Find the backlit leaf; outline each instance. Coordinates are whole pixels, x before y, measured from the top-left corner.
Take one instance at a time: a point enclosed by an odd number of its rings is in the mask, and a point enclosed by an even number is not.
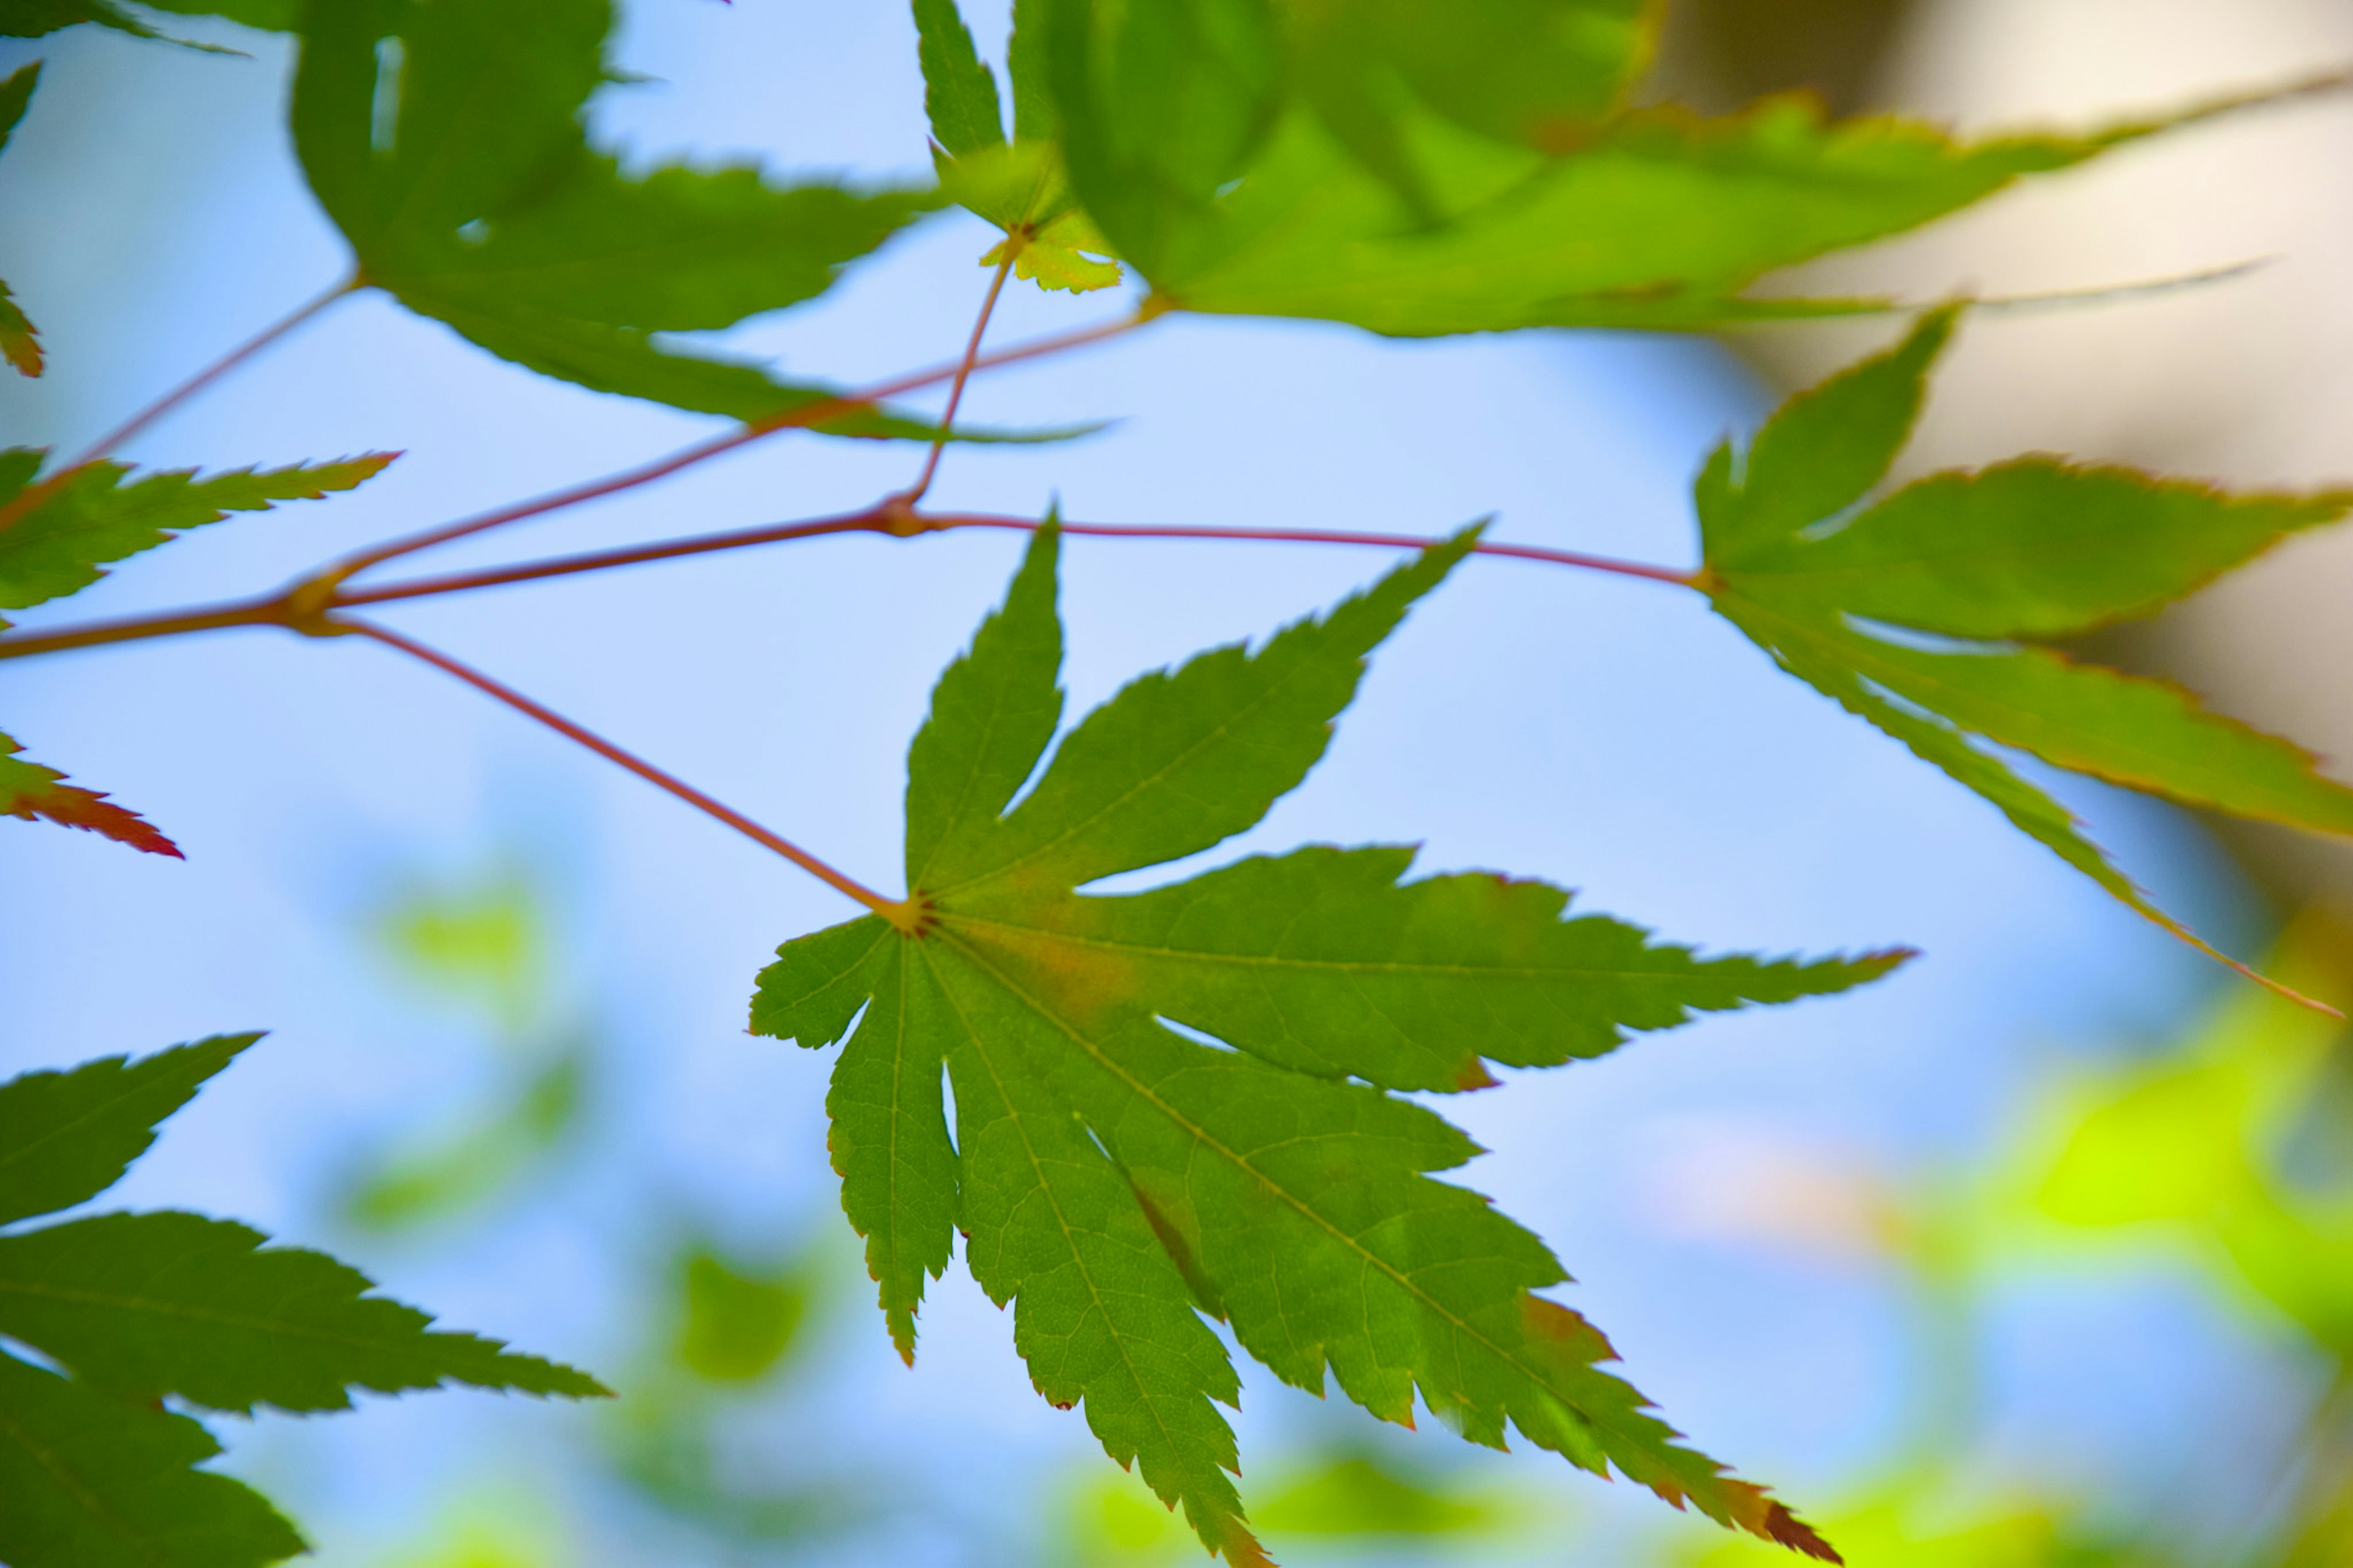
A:
[[[1437,208],[1407,142],[1401,105],[1409,102],[1493,140],[1555,151],[1581,140],[1591,121],[1616,108],[1625,89],[1648,62],[1660,9],[1651,0],[1493,0],[1476,6],[1434,7],[1409,0],[1294,0],[1283,8],[1293,66],[1304,97],[1334,136],[1419,212],[1434,216]]]
[[[12,816],[25,822],[53,822],[61,827],[80,827],[153,855],[167,855],[175,860],[183,858],[177,847],[143,816],[106,798],[102,793],[66,783],[66,774],[23,758],[24,748],[5,733],[0,733],[0,816]]]
[[[675,1351],[680,1363],[701,1378],[720,1384],[754,1383],[776,1368],[793,1350],[809,1307],[810,1283],[800,1269],[788,1268],[777,1273],[748,1273],[711,1250],[696,1250],[681,1260],[682,1317]]]
[[[2319,830],[2353,834],[2353,790],[2320,775],[2302,750],[2204,710],[2188,692],[2028,646],[1958,640],[2070,631],[2154,610],[2296,531],[2333,520],[2353,506],[2353,491],[2235,496],[2199,484],[2033,458],[1980,471],[1934,474],[1874,502],[1869,500],[1908,438],[1928,374],[1953,326],[1950,310],[1928,315],[1903,343],[1785,405],[1741,456],[1727,445],[1712,455],[1695,488],[1707,563],[1699,579],[1721,613],[1796,674],[1996,804],[2013,822],[2139,912],[2197,942],[2126,879],[2054,802],[1970,742],[1972,735],[2028,752],[2055,765],[2183,803]]]
[[[106,1215],[0,1236],[0,1336],[47,1357],[55,1371],[0,1350],[0,1554],[12,1568],[257,1568],[303,1550],[303,1542],[262,1499],[238,1484],[193,1468],[219,1451],[201,1425],[162,1405],[165,1394],[213,1409],[246,1412],[262,1402],[295,1411],[347,1408],[351,1386],[393,1392],[453,1382],[579,1397],[606,1392],[586,1375],[470,1335],[428,1331],[426,1314],[369,1295],[366,1278],[320,1253],[264,1247],[260,1234],[233,1223],[168,1212]],[[68,1071],[29,1073],[0,1085],[0,1224],[72,1206],[109,1187],[152,1141],[155,1128],[256,1037],[209,1039],[134,1062],[111,1058]]]
[[[1780,604],[1810,604],[1958,638],[2063,636],[2150,613],[2255,557],[2292,533],[2337,521],[2353,506],[2353,489],[2295,494],[2230,493],[2197,481],[2157,479],[2133,469],[2078,467],[2049,457],[2026,457],[1976,471],[1941,473],[1900,490],[1823,537],[1805,537],[1773,519],[1771,534],[1717,559]],[[1844,507],[1842,501],[1805,520],[1817,522]],[[1758,491],[1752,454],[1748,491]]]
[[[756,422],[829,395],[824,387],[774,382],[759,368],[670,352],[648,334],[723,327],[823,293],[842,266],[872,251],[937,200],[927,192],[855,192],[825,183],[779,188],[755,169],[667,167],[633,178],[588,143],[581,119],[588,96],[608,79],[602,50],[613,19],[607,0],[482,0],[459,6],[416,0],[349,0],[308,13],[292,113],[298,148],[314,192],[355,249],[359,277],[505,358],[586,386]],[[871,436],[906,434],[861,407],[815,426],[832,434]]]
[[[0,357],[21,374],[37,378],[45,367],[37,328],[16,303],[5,284],[0,282]]]
[[[1033,789],[1008,809],[1059,726],[1061,634],[1053,605],[1056,536],[1050,524],[969,653],[945,672],[909,756],[907,908],[789,942],[760,980],[753,1026],[813,1047],[843,1041],[828,1105],[845,1208],[861,1233],[895,1340],[911,1352],[915,1308],[961,1227],[976,1279],[1016,1311],[1015,1338],[1046,1398],[1084,1405],[1096,1436],[1232,1562],[1261,1562],[1231,1483],[1232,1436],[1212,1405],[1238,1393],[1204,1310],[1283,1380],[1320,1392],[1328,1378],[1380,1416],[1408,1420],[1418,1397],[1475,1441],[1501,1446],[1507,1426],[1591,1470],[1620,1469],[1672,1500],[1821,1556],[1829,1549],[1765,1493],[1678,1445],[1630,1386],[1600,1371],[1608,1342],[1570,1310],[1533,1293],[1567,1279],[1545,1246],[1467,1190],[1429,1179],[1478,1152],[1456,1129],[1392,1091],[1492,1086],[1488,1064],[1554,1066],[1704,1011],[1841,991],[1887,972],[1902,953],[1809,963],[1701,958],[1603,916],[1562,920],[1567,894],[1542,884],[1469,875],[1405,882],[1410,850],[1312,848],[1240,863],[1141,895],[1083,895],[1084,883],[1204,850],[1255,824],[1319,759],[1372,651],[1470,546],[1466,533],[1319,619],[1138,680],[1066,734]],[[942,1068],[954,1086],[955,1139],[942,1115]]]
[[[100,1058],[65,1071],[47,1070],[25,1074],[0,1085],[0,1225],[69,1207],[92,1198],[114,1184],[152,1142],[158,1125],[189,1100],[201,1085],[261,1037],[251,1034],[207,1038],[134,1060],[121,1057]]]
[[[179,1212],[107,1215],[0,1238],[0,1331],[52,1357],[81,1381],[146,1401],[172,1394],[213,1409],[244,1413],[259,1403],[297,1412],[349,1408],[348,1385],[392,1393],[454,1383],[577,1398],[606,1394],[595,1381],[567,1367],[506,1352],[498,1342],[469,1334],[428,1331],[426,1313],[364,1293],[374,1289],[366,1277],[316,1251],[263,1247],[266,1237],[244,1226]]]
[[[1039,44],[1056,104],[1064,160],[1085,207],[1124,259],[1137,263],[1165,293],[1161,260],[1219,216],[1220,194],[1247,174],[1283,105],[1283,47],[1267,0],[1139,0],[1124,5],[1058,4],[1048,7]]]
[[[969,31],[953,0],[913,0],[913,12],[919,33],[919,56],[925,84],[925,106],[934,142],[952,157],[960,157],[1005,143],[1003,113],[993,72],[979,59]]]
[[[1501,93],[1482,98],[1428,40],[1461,26],[1455,12],[1395,5],[1407,47],[1359,29],[1356,50],[1388,49],[1372,77],[1336,64],[1348,81],[1386,79],[1398,89],[1361,114],[1288,100],[1274,22],[1250,1],[1134,0],[1121,6],[1058,7],[1052,77],[1066,157],[1080,197],[1118,250],[1173,307],[1211,312],[1325,318],[1407,337],[1546,325],[1694,329],[1745,321],[1881,307],[1871,301],[1757,300],[1744,291],[1767,271],[1915,227],[1979,201],[2023,175],[2067,168],[2126,142],[2263,99],[2259,96],[2075,136],[2028,134],[1967,143],[1923,122],[1884,117],[1831,124],[1810,98],[1774,98],[1730,117],[1706,120],[1673,104],[1622,110],[1587,121]],[[1551,14],[1610,33],[1626,47],[1629,8],[1525,1],[1501,11]],[[1536,72],[1532,91],[1557,82],[1565,104],[1599,100],[1607,72]],[[1288,9],[1306,17],[1388,14],[1385,0],[1317,6],[1300,0]],[[1499,139],[1495,116],[1538,130]],[[1427,62],[1409,92],[1402,59]],[[1311,99],[1326,67],[1304,73]]]
[[[29,509],[0,526],[0,609],[22,609],[77,592],[105,575],[102,566],[166,542],[182,531],[222,521],[232,511],[264,510],[281,501],[322,498],[329,492],[351,489],[381,471],[397,454],[375,453],[329,463],[267,470],[237,469],[199,478],[193,469],[154,472],[125,484],[132,466],[109,460],[96,461],[45,482]],[[35,448],[0,450],[0,506],[17,500],[32,481],[44,453]]]
[[[259,1568],[303,1552],[307,1544],[264,1498],[236,1480],[193,1468],[219,1454],[219,1446],[197,1421],[99,1392],[0,1352],[0,1559],[15,1568]]]

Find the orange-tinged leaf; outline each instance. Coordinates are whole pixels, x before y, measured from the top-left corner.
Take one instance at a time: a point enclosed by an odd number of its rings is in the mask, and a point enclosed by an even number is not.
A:
[[[16,302],[5,284],[0,282],[0,356],[24,376],[38,377],[44,370],[44,359],[37,330]]]
[[[92,831],[142,851],[178,858],[185,858],[174,843],[136,813],[111,802],[105,795],[66,784],[66,774],[20,758],[21,747],[7,735],[0,733],[0,814],[26,821],[46,820],[61,826]]]

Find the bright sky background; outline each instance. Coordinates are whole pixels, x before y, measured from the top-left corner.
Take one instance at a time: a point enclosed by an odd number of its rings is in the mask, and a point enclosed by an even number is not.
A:
[[[246,1026],[277,1031],[174,1122],[123,1195],[248,1218],[289,1240],[332,1247],[448,1319],[596,1369],[616,1342],[653,1227],[682,1204],[753,1246],[840,1224],[822,1148],[823,1059],[742,1032],[751,976],[778,942],[854,912],[797,869],[441,677],[376,647],[252,632],[0,665],[0,721],[38,757],[148,813],[188,851],[185,866],[73,834],[0,823],[0,1070],[62,1064]],[[1707,1450],[1803,1500],[1875,1454],[1908,1387],[1893,1292],[1873,1270],[1778,1260],[1687,1234],[1673,1194],[1738,1175],[1725,1160],[1764,1141],[1894,1170],[1965,1160],[1985,1144],[2035,1054],[2157,1032],[2219,979],[1958,789],[1788,679],[1688,594],[1535,566],[1473,561],[1382,652],[1325,764],[1258,830],[1210,858],[1311,840],[1420,842],[1425,868],[1493,868],[1578,888],[1583,902],[1708,947],[1824,951],[1908,942],[1929,956],[1864,995],[1703,1025],[1448,1107],[1494,1152],[1467,1174],[1558,1249],[1636,1381]],[[936,502],[1081,518],[1441,531],[1492,513],[1497,536],[1682,564],[1694,556],[1686,484],[1710,445],[1761,416],[1765,396],[1719,349],[1691,342],[1559,333],[1399,345],[1333,326],[1176,321],[1117,345],[976,383],[967,415],[995,424],[1122,423],[1081,446],[949,453]],[[934,678],[1003,589],[1018,542],[996,535],[801,544],[413,606],[385,618],[501,676],[881,886],[894,888],[903,759]],[[9,441],[73,446],[339,277],[343,250],[301,184],[278,120],[287,56],[273,40],[236,36],[253,59],[208,57],[79,31],[0,56],[52,62],[0,173],[0,271],[44,330],[52,374],[0,387]],[[350,547],[664,452],[712,423],[532,378],[374,296],[345,303],[133,447],[142,462],[234,466],[398,447],[408,455],[356,497],[233,521],[139,561],[28,626],[251,592]],[[339,1235],[320,1194],[355,1145],[432,1122],[485,1081],[477,1031],[390,992],[354,939],[359,912],[392,880],[468,868],[514,848],[560,868],[565,982],[617,1043],[589,1150],[553,1193],[423,1247]],[[607,92],[596,126],[637,159],[733,157],[880,180],[925,166],[911,26],[897,5],[639,4],[618,61],[660,80]],[[915,1518],[840,1562],[1033,1562],[1039,1495],[1092,1440],[1030,1394],[1003,1318],[955,1273],[927,1310],[918,1369],[904,1372],[863,1302],[837,1311],[817,1389],[766,1426],[761,1452],[786,1468],[890,1455],[995,1535]],[[2071,1296],[2025,1310],[1993,1352],[2018,1395],[2019,1456],[2152,1486],[2272,1363],[2214,1329],[2216,1309],[2165,1290]],[[575,1411],[448,1393],[311,1423],[221,1424],[237,1469],[275,1489],[337,1563],[379,1563],[453,1496],[544,1468]],[[1071,541],[1064,583],[1073,717],[1139,672],[1318,609],[1390,563],[1373,551]],[[912,476],[917,451],[795,437],[774,440],[681,479],[432,557],[434,569],[857,507]],[[985,289],[983,226],[955,215],[922,226],[818,305],[751,325],[730,343],[850,382],[951,356]],[[2261,933],[2211,847],[2155,808],[2073,787],[2068,794],[2160,895],[2242,946]],[[1542,1457],[1514,1462],[1588,1523],[1662,1511]],[[1248,1376],[1243,1448],[1349,1420]],[[1110,317],[1118,302],[1009,291],[997,342]],[[1531,1546],[1525,1562],[1611,1561],[1591,1534]],[[626,1562],[647,1538],[612,1534],[580,1560]],[[1429,1423],[1415,1444],[1452,1460],[1460,1446]]]

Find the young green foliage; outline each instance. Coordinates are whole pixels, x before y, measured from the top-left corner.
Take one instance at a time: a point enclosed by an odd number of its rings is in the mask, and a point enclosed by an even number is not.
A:
[[[1120,6],[1072,4],[1053,8],[1050,69],[1071,181],[1092,216],[1169,307],[1210,312],[1324,318],[1406,337],[1551,325],[1694,329],[1764,318],[1883,308],[1883,301],[1750,299],[1745,289],[1765,272],[1922,225],[1979,201],[2023,175],[2067,168],[2123,142],[2234,106],[2227,104],[2079,136],[2023,135],[1966,144],[1925,123],[1884,118],[1831,124],[1810,99],[1773,98],[1726,119],[1704,119],[1681,107],[1615,108],[1650,47],[1641,8],[1601,0],[1525,0],[1476,12],[1377,1],[1134,0]]]
[[[1563,890],[1482,874],[1403,881],[1411,850],[1315,848],[1241,862],[1140,895],[1086,896],[1083,884],[1204,850],[1256,823],[1317,762],[1372,650],[1471,546],[1466,532],[1318,620],[1141,679],[1066,735],[1031,793],[1007,809],[1052,739],[1060,715],[1054,529],[1041,529],[1006,601],[941,680],[909,760],[906,906],[788,943],[759,981],[753,1027],[815,1047],[844,1041],[828,1099],[832,1153],[896,1342],[911,1357],[915,1309],[961,1227],[976,1279],[1016,1310],[1016,1342],[1047,1399],[1084,1405],[1095,1434],[1233,1563],[1263,1562],[1232,1487],[1233,1437],[1210,1404],[1237,1398],[1236,1376],[1198,1311],[1226,1319],[1242,1345],[1286,1381],[1320,1392],[1328,1375],[1374,1414],[1405,1422],[1418,1396],[1475,1441],[1501,1447],[1506,1424],[1588,1469],[1617,1468],[1671,1500],[1823,1557],[1829,1549],[1765,1493],[1676,1444],[1631,1388],[1597,1369],[1609,1346],[1581,1317],[1534,1293],[1567,1278],[1544,1245],[1464,1189],[1429,1179],[1479,1152],[1451,1125],[1392,1092],[1492,1086],[1487,1065],[1559,1066],[1704,1012],[1838,992],[1883,974],[1904,953],[1807,963],[1701,958],[1603,916],[1563,921]],[[942,1113],[943,1065],[955,1093],[955,1141]]]
[[[913,0],[927,112],[944,193],[1006,233],[1006,239],[982,258],[983,265],[997,266],[1010,257],[1015,275],[1047,288],[1083,293],[1118,283],[1118,266],[1094,258],[1108,254],[1110,247],[1075,203],[1052,134],[1052,115],[1038,107],[1045,93],[1032,68],[1040,0],[1017,0],[1012,47],[1015,136],[1008,142],[996,78],[978,54],[954,0]]]
[[[2203,710],[2188,692],[2010,639],[2069,635],[2159,608],[2294,532],[2337,520],[2353,506],[2353,490],[2234,495],[2198,483],[2032,456],[1980,470],[1939,472],[1864,505],[1905,446],[1957,310],[1929,313],[1902,343],[1786,404],[1739,457],[1728,443],[1714,452],[1695,488],[1707,562],[1700,579],[1721,613],[1794,673],[1990,800],[2014,823],[2140,913],[2203,947],[2126,879],[2057,804],[1969,741],[1972,735],[2025,751],[2055,765],[2189,805],[2327,832],[2353,835],[2353,790],[2321,776],[2300,749]]]
[[[25,509],[0,526],[0,609],[23,609],[78,592],[104,576],[104,565],[167,542],[184,531],[222,521],[233,510],[261,510],[285,500],[319,498],[362,484],[392,461],[393,454],[370,454],[332,463],[265,470],[233,470],[200,479],[191,470],[164,471],[124,484],[128,465],[100,460],[35,483],[46,451],[33,448],[0,449],[0,505]],[[109,801],[104,795],[65,784],[65,774],[22,758],[17,742],[0,732],[0,815],[87,829],[149,853],[180,858],[178,847],[141,816]]]
[[[215,1410],[246,1413],[260,1403],[294,1412],[349,1408],[351,1385],[390,1393],[456,1383],[572,1398],[607,1393],[587,1375],[468,1334],[429,1331],[426,1314],[376,1296],[365,1277],[317,1252],[264,1247],[265,1237],[243,1226],[185,1213],[111,1214],[0,1235],[0,1334],[48,1358],[47,1367],[0,1350],[0,1562],[23,1568],[250,1568],[302,1552],[302,1540],[264,1499],[236,1481],[193,1468],[219,1451],[200,1423],[163,1408],[166,1395]],[[66,1072],[31,1072],[0,1086],[0,1224],[49,1214],[91,1199],[115,1182],[152,1141],[155,1127],[259,1037],[242,1036],[185,1045],[136,1062],[107,1058]]]
[[[414,0],[349,0],[307,12],[291,112],[297,148],[315,195],[354,248],[359,282],[381,288],[502,358],[583,385],[758,424],[832,397],[826,386],[776,382],[756,364],[669,352],[649,334],[718,328],[819,296],[845,263],[870,253],[936,201],[924,192],[855,192],[822,183],[776,188],[754,168],[662,167],[637,179],[588,144],[581,120],[588,96],[609,79],[602,53],[613,19],[608,0],[478,0],[460,6]],[[857,406],[820,421],[814,428],[843,436],[934,437],[930,426]]]
[[[398,454],[371,453],[327,463],[299,465],[272,470],[237,469],[199,479],[194,470],[162,470],[125,485],[131,465],[109,460],[89,463],[44,482],[27,508],[0,528],[0,609],[23,609],[79,592],[104,575],[103,566],[170,542],[182,531],[226,520],[231,511],[264,511],[283,501],[316,499],[355,488],[383,470]],[[37,474],[47,451],[22,447],[0,450],[0,507],[19,501]]]

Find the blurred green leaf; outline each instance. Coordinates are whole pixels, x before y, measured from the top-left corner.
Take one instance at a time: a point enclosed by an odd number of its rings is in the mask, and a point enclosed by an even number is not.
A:
[[[37,377],[42,373],[43,360],[36,329],[18,306],[5,283],[0,283],[0,357],[25,376]],[[17,69],[0,83],[0,150],[4,150],[15,128],[26,111],[39,78],[41,64],[37,60]]]
[[[2287,1314],[2338,1359],[2353,1361],[2353,1189],[2307,1193],[2287,1180],[2282,1168],[2286,1144],[2346,1038],[2342,1023],[2262,994],[2239,994],[2216,1009],[2174,1055],[2156,1063],[2127,1064],[2056,1091],[2042,1119],[2061,1130],[2037,1198],[2043,1213],[2065,1225],[2091,1227],[2161,1225],[2203,1244],[2198,1253],[2233,1284]],[[2289,928],[2274,963],[2295,984],[2341,1005],[2353,1002],[2353,931],[2323,910],[2310,910]]]
[[[372,1163],[348,1179],[341,1207],[345,1220],[360,1228],[388,1231],[412,1228],[448,1219],[494,1199],[531,1172],[539,1157],[560,1146],[577,1124],[590,1060],[583,1050],[566,1050],[531,1077],[512,1100],[479,1121],[416,1150]]]
[[[259,1403],[294,1412],[350,1408],[348,1385],[391,1393],[455,1384],[576,1398],[606,1395],[601,1384],[571,1368],[505,1351],[500,1342],[470,1334],[429,1331],[427,1314],[376,1296],[367,1278],[316,1251],[265,1247],[266,1237],[244,1226],[190,1214],[167,1212],[100,1215],[0,1237],[0,1331],[52,1357],[85,1383],[145,1401],[173,1394],[214,1409],[247,1413]]]
[[[681,1321],[675,1349],[679,1363],[698,1376],[715,1383],[747,1384],[763,1379],[775,1371],[793,1351],[810,1305],[810,1286],[804,1268],[791,1268],[756,1274],[743,1270],[712,1252],[704,1249],[689,1255],[681,1264]]]
[[[1757,300],[1744,291],[1767,271],[1906,230],[1977,203],[2022,176],[2069,168],[2122,143],[2263,99],[2261,95],[2074,135],[2019,135],[1966,143],[1922,122],[1885,118],[1831,123],[1808,98],[1769,99],[1731,118],[1706,120],[1672,104],[1586,115],[1615,93],[1613,62],[1640,58],[1642,18],[1629,6],[1529,1],[1478,9],[1482,20],[1385,0],[1298,0],[1283,11],[1317,38],[1337,33],[1345,47],[1331,58],[1289,66],[1277,19],[1261,0],[1140,0],[1122,5],[1056,7],[1050,63],[1064,153],[1077,192],[1111,242],[1170,306],[1199,311],[1332,319],[1404,337],[1556,325],[1692,330],[1757,320],[1884,307],[1884,301]],[[1502,56],[1471,47],[1518,27],[1523,36]],[[1529,74],[1492,84],[1498,58],[1525,64]],[[1567,52],[1548,64],[1546,38]],[[1559,31],[1526,31],[1541,16]]]
[[[1978,1500],[1955,1510],[1939,1500],[1907,1496],[1835,1514],[1831,1523],[1850,1568],[2159,1568],[2160,1560],[2151,1556],[2115,1554],[2074,1537],[2062,1507],[2017,1499]],[[1684,1561],[1696,1568],[1765,1568],[1788,1558],[1741,1541],[1699,1541]]]
[[[1420,216],[1435,218],[1440,209],[1408,144],[1409,103],[1493,140],[1553,151],[1575,144],[1589,133],[1590,122],[1614,109],[1650,58],[1662,7],[1649,0],[1495,0],[1472,6],[1432,6],[1415,0],[1291,0],[1281,6],[1294,79],[1327,130]]]
[[[372,947],[406,980],[434,997],[482,1006],[509,1032],[522,1029],[551,1005],[547,955],[551,937],[546,898],[531,879],[510,873],[494,872],[488,876],[444,886],[426,886],[394,894],[365,920]]]
[[[1116,264],[1090,258],[1109,256],[1110,246],[1076,202],[1070,188],[1060,146],[1043,132],[1053,118],[1037,110],[1044,91],[1035,79],[1040,26],[1034,17],[1035,0],[1016,7],[1013,49],[1017,138],[1006,141],[995,78],[977,56],[954,0],[914,0],[937,168],[944,195],[1005,231],[1006,238],[981,258],[983,266],[996,266],[1011,257],[1015,275],[1046,288],[1081,293],[1115,285],[1122,277]]]
[[[368,1278],[318,1252],[265,1247],[261,1234],[234,1223],[171,1212],[103,1215],[0,1235],[0,1561],[23,1568],[256,1568],[304,1550],[299,1536],[256,1492],[194,1468],[219,1451],[200,1424],[164,1409],[163,1396],[242,1414],[263,1403],[295,1411],[347,1408],[352,1385],[388,1392],[438,1386],[444,1379],[580,1398],[607,1392],[585,1374],[468,1334],[429,1331],[427,1314],[375,1296]],[[70,1207],[111,1185],[151,1142],[155,1127],[253,1040],[250,1037],[204,1041],[133,1063],[108,1058],[66,1072],[30,1072],[0,1085],[0,1224]],[[59,1371],[28,1364],[16,1346],[47,1356]]]
[[[1253,1509],[1254,1519],[1270,1533],[1350,1540],[1367,1538],[1466,1538],[1490,1534],[1512,1521],[1514,1510],[1492,1492],[1470,1492],[1433,1474],[1419,1473],[1365,1455],[1351,1455],[1314,1465],[1273,1485]]]
[[[756,423],[830,395],[825,387],[772,382],[755,367],[672,353],[653,342],[650,332],[719,328],[822,294],[843,266],[872,251],[938,199],[921,191],[858,192],[828,184],[775,186],[756,169],[664,167],[635,179],[587,144],[580,118],[589,94],[608,79],[602,53],[612,18],[607,0],[475,0],[459,6],[413,0],[339,0],[307,13],[292,113],[297,145],[314,192],[355,249],[360,281],[386,289],[412,309],[446,321],[491,353],[583,385]],[[811,427],[841,436],[929,435],[928,426],[880,423],[871,409],[850,408]]]

